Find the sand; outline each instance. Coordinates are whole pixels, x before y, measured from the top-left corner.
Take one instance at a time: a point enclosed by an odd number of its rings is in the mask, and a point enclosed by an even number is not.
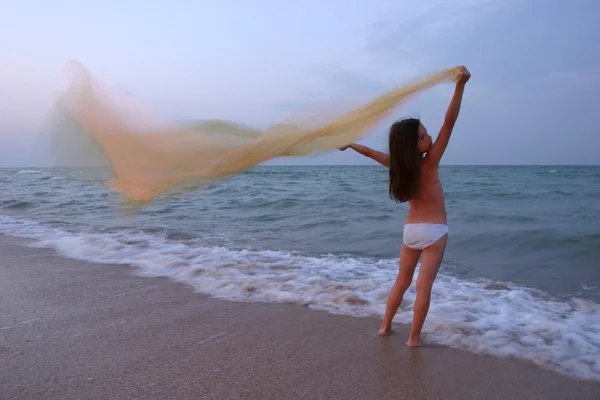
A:
[[[34,399],[56,400],[81,399],[279,399],[458,399],[545,399],[600,399],[600,383],[578,381],[521,361],[476,355],[444,347],[406,348],[404,342],[409,328],[396,325],[397,335],[380,339],[376,333],[380,320],[334,315],[295,305],[232,302],[217,300],[195,292],[190,287],[163,279],[134,276],[135,270],[124,266],[101,265],[66,259],[51,250],[25,247],[22,240],[0,237],[0,400]]]

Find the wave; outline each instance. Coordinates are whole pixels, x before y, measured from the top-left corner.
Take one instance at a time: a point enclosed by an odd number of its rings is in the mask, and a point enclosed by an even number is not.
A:
[[[124,264],[134,266],[140,275],[150,277],[166,277],[190,285],[198,291],[218,298],[236,301],[293,303],[331,312],[359,317],[383,317],[387,293],[395,279],[398,260],[334,255],[307,255],[302,253],[202,245],[207,238],[186,238],[174,240],[159,232],[146,233],[127,230],[108,232],[70,232],[31,221],[0,215],[0,233],[34,239],[32,246],[56,249],[61,255],[71,258],[106,264]],[[429,341],[475,353],[518,358],[572,377],[600,381],[600,310],[597,303],[581,299],[561,300],[537,290],[512,284],[481,279],[467,280],[445,274],[442,267],[434,288],[431,307],[423,332]],[[415,298],[414,285],[406,294],[395,322],[410,323],[412,319],[412,304]]]
[[[0,208],[7,209],[11,209],[16,210],[21,209],[28,208],[34,205],[33,203],[25,201],[13,200],[4,200],[0,201]]]

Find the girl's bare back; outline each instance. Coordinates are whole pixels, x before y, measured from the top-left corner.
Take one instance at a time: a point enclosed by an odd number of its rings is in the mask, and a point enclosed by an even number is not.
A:
[[[409,202],[409,208],[406,223],[425,223],[446,224],[447,218],[446,219],[445,196],[439,177],[439,167],[437,163],[430,163],[426,156],[421,162],[421,184],[418,196]]]

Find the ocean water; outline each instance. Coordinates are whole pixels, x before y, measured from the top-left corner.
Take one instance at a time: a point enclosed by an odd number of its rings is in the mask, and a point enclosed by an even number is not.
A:
[[[101,184],[109,172],[101,169],[0,169],[0,234],[31,238],[34,246],[54,248],[66,257],[103,263],[132,265],[144,276],[166,276],[192,286],[198,291],[220,298],[239,301],[286,302],[358,317],[384,315],[386,297],[395,279],[407,205],[394,204],[387,192],[387,169],[370,166],[308,166],[304,167],[259,167],[207,190],[175,198],[159,199],[137,216],[126,213],[118,196]],[[600,381],[600,167],[442,167],[441,178],[446,194],[450,234],[445,259],[434,287],[431,308],[424,329],[426,340],[476,353],[517,357],[569,376]],[[410,324],[415,293],[413,284],[394,321]]]

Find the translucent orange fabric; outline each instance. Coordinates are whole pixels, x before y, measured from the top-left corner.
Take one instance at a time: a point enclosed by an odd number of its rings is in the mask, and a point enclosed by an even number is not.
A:
[[[369,134],[378,121],[387,116],[393,108],[413,94],[445,81],[458,81],[461,71],[455,67],[421,78],[379,96],[367,103],[344,113],[332,114],[331,109],[321,108],[298,117],[296,122],[275,124],[263,131],[232,122],[218,120],[206,121],[187,126],[170,122],[141,107],[125,94],[96,78],[80,64],[73,63],[75,74],[69,88],[58,98],[55,109],[57,117],[53,126],[52,137],[55,154],[62,158],[69,157],[65,149],[70,148],[71,156],[81,159],[95,158],[106,163],[113,168],[115,177],[105,183],[131,200],[147,202],[169,189],[197,189],[242,172],[271,159],[284,156],[302,156],[332,151],[356,141]]]

